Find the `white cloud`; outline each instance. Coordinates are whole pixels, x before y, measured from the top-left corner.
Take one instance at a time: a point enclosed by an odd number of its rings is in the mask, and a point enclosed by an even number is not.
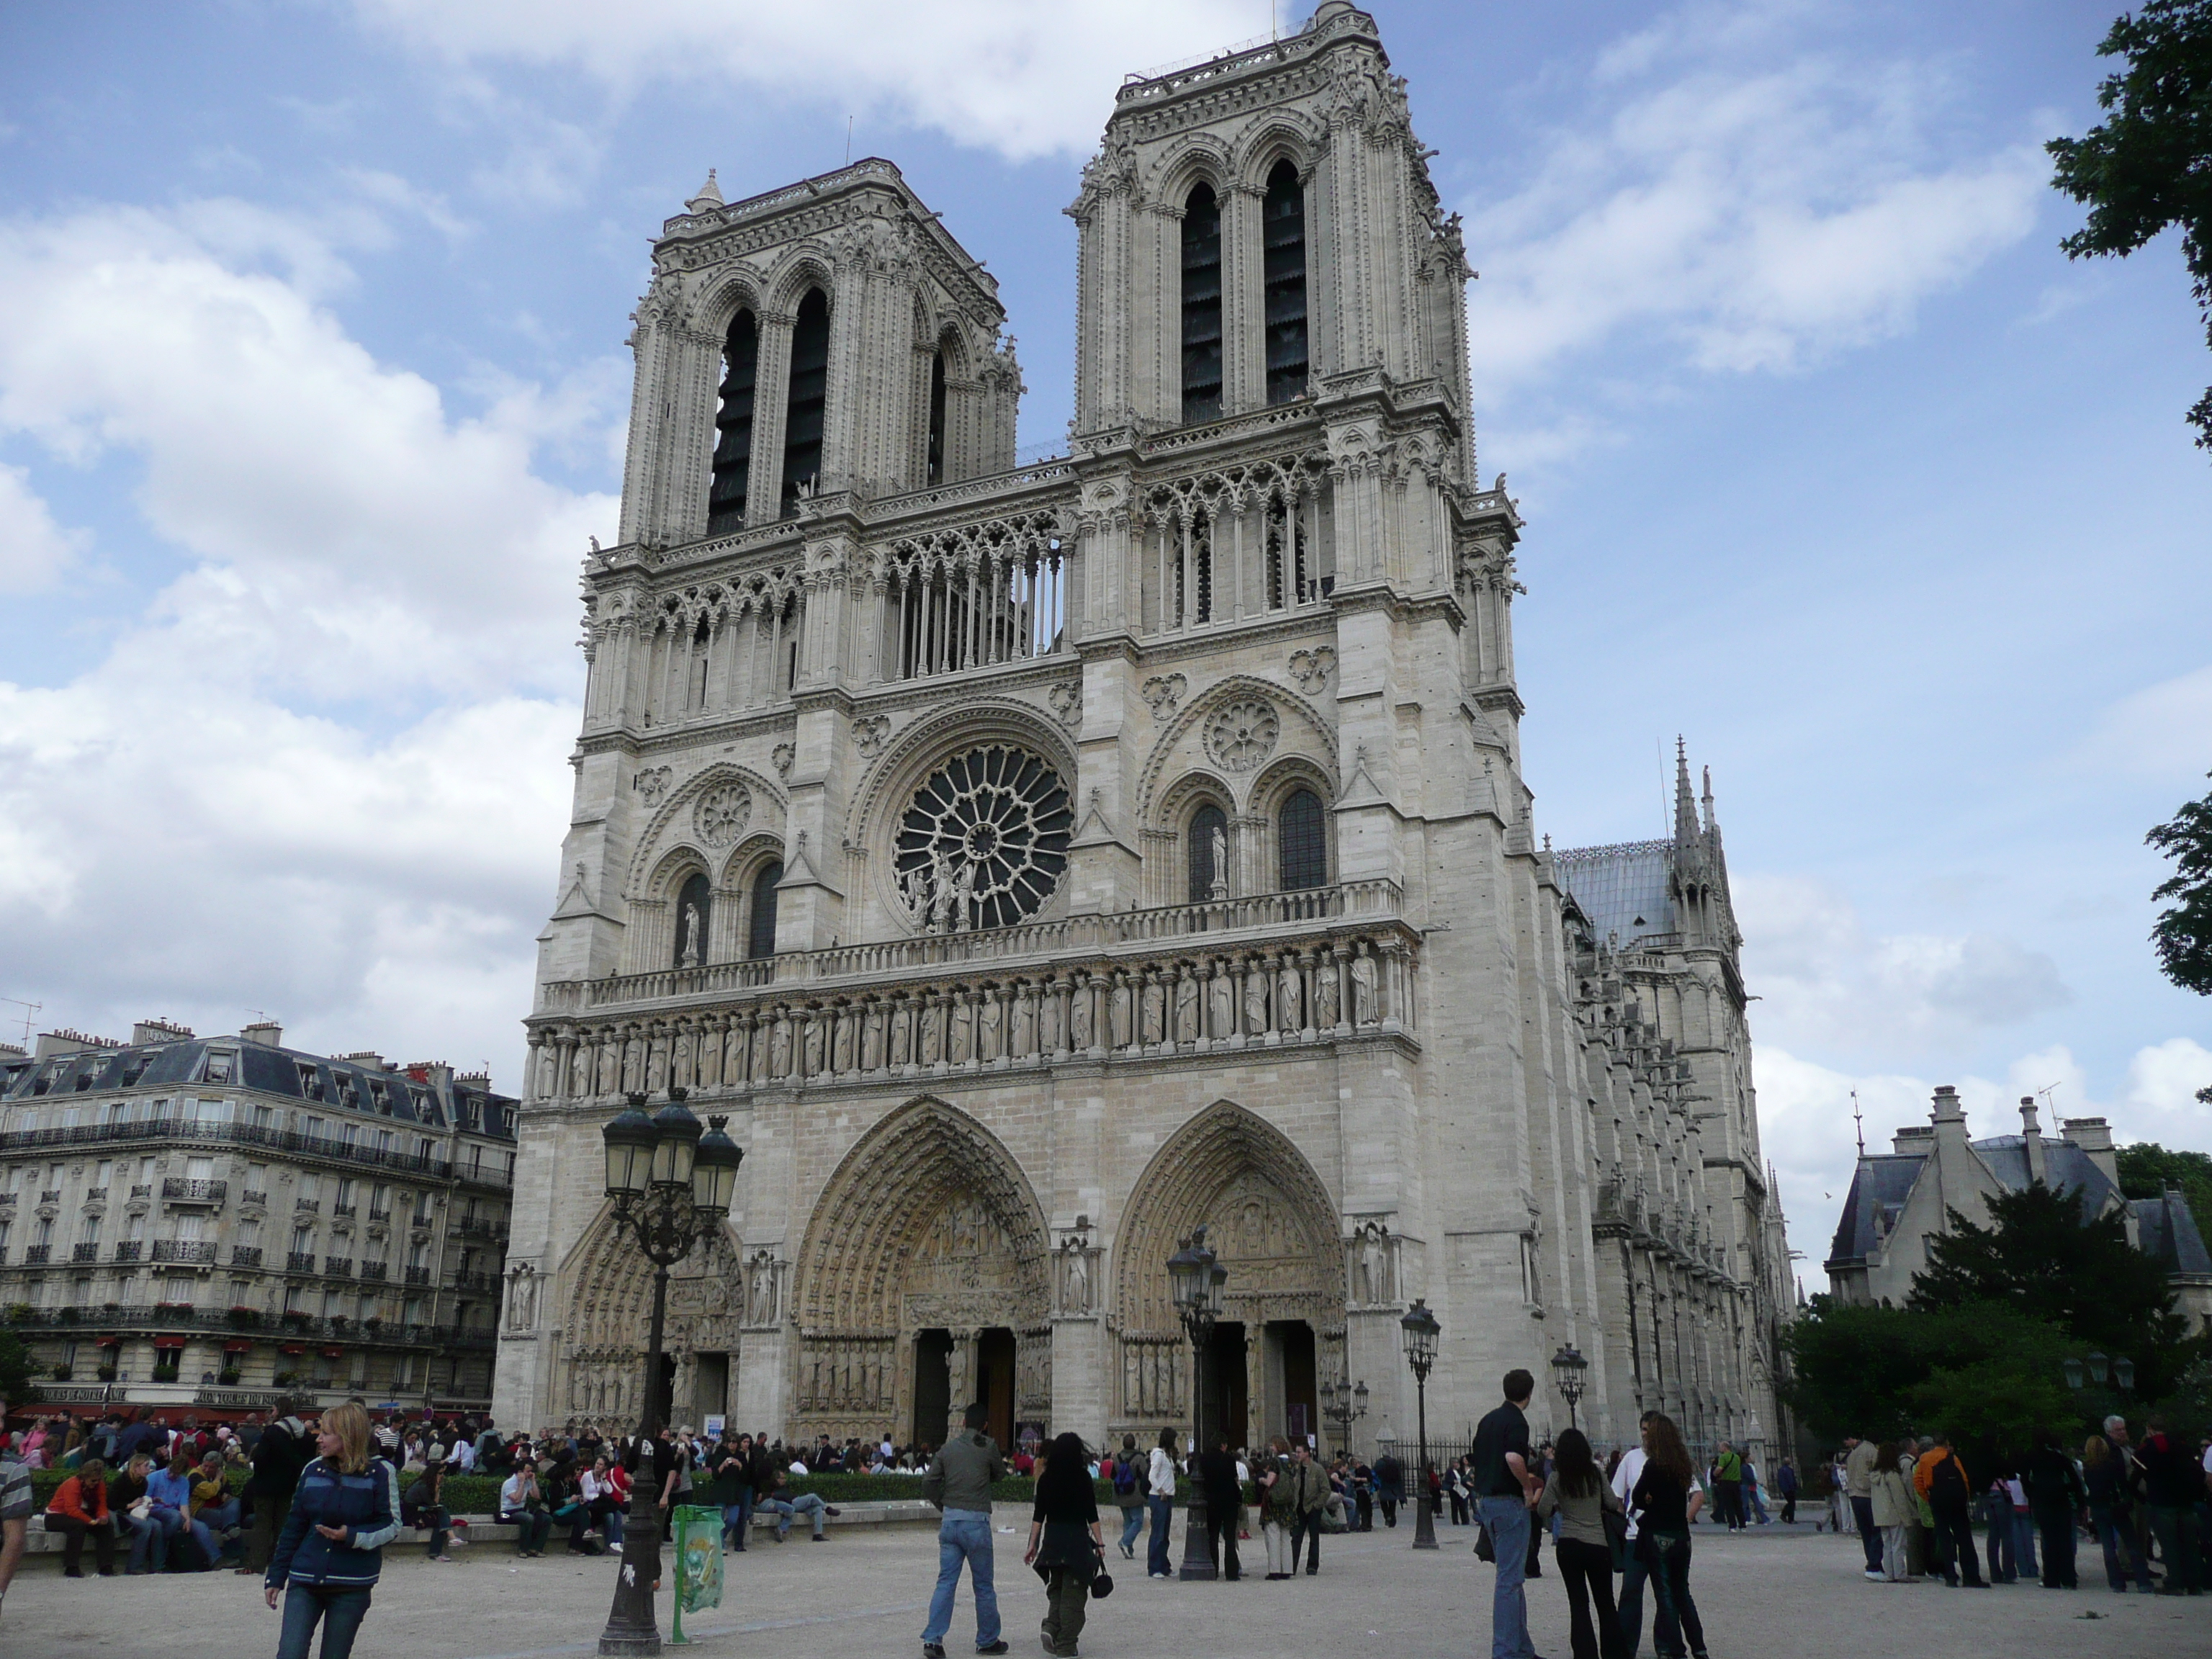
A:
[[[1745,936],[1746,974],[1762,994],[1760,1030],[1786,1046],[1832,1050],[1854,1048],[1875,1032],[1893,1053],[1909,1054],[2065,1006],[2074,999],[2051,957],[1992,934],[1870,933],[1841,891],[1813,878],[1747,873],[1733,880],[1736,909]]]
[[[66,531],[55,521],[46,501],[33,489],[27,472],[21,469],[0,464],[0,593],[32,592],[51,587],[76,558],[84,539],[82,534]]]
[[[804,100],[838,110],[878,110],[1016,159],[1086,152],[1095,145],[1115,86],[1126,70],[1220,49],[1269,27],[1268,9],[1255,0],[1081,0],[1047,7],[1022,0],[940,0],[926,6],[882,0],[820,0],[811,6],[731,5],[725,0],[636,0],[617,8],[591,0],[355,0],[362,17],[418,50],[459,65],[510,64],[574,69],[627,94],[651,82],[680,79],[744,87],[751,94]],[[526,178],[532,189],[554,181]]]
[[[1796,8],[1691,8],[1620,44],[1603,58],[1589,120],[1545,136],[1535,175],[1510,195],[1468,204],[1467,241],[1483,279],[1472,290],[1469,316],[1474,374],[1486,398],[1540,378],[1570,359],[1638,335],[1656,343],[1670,365],[1718,373],[1790,370],[1909,328],[1921,301],[1956,285],[2033,227],[2048,166],[2028,139],[1988,152],[1948,155],[1932,127],[1953,99],[1941,79],[1919,64],[1868,63],[1795,45]]]
[[[0,921],[11,981],[80,1024],[121,1026],[154,1012],[234,1029],[253,1006],[282,1014],[300,1042],[428,1051],[471,1064],[491,1055],[514,1081],[518,1029],[568,804],[562,759],[576,730],[574,572],[587,532],[612,533],[612,501],[550,485],[532,466],[541,441],[596,442],[621,385],[588,368],[552,391],[508,382],[481,417],[456,416],[434,385],[374,359],[318,301],[346,281],[339,232],[235,204],[203,204],[163,214],[120,208],[0,224],[0,431],[76,463],[101,458],[134,466],[147,534],[187,563],[113,638],[106,655],[59,686],[0,685]],[[0,473],[0,528],[14,495],[36,504],[23,477]]]

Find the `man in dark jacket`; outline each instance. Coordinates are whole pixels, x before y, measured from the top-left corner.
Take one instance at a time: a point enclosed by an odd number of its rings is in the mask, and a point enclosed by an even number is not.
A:
[[[1393,1452],[1385,1450],[1376,1461],[1372,1468],[1376,1499],[1382,1509],[1386,1527],[1395,1528],[1397,1508],[1405,1500],[1403,1468]]]
[[[1197,1458],[1197,1472],[1205,1501],[1209,1556],[1226,1580],[1236,1581],[1242,1576],[1237,1541],[1243,1500],[1236,1459],[1224,1437],[1213,1449]]]
[[[2148,1515],[2166,1565],[2166,1579],[2159,1594],[2198,1595],[2203,1589],[2197,1506],[2206,1496],[2206,1476],[2185,1447],[2172,1437],[2163,1418],[2154,1415],[2148,1419],[2148,1431],[2140,1450]]]
[[[301,1472],[314,1455],[314,1434],[294,1408],[264,1429],[252,1453],[252,1469],[243,1492],[252,1515],[239,1573],[260,1576],[270,1565],[280,1530],[289,1512]]]

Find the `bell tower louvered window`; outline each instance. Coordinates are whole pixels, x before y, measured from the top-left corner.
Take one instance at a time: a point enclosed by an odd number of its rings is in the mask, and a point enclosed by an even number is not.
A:
[[[744,526],[748,495],[759,339],[757,319],[750,311],[740,311],[730,326],[724,350],[725,368],[716,421],[717,436],[714,457],[708,532],[711,537],[730,533]]]
[[[932,356],[926,483],[934,485],[944,481],[946,438],[947,398],[945,354],[941,349]]]
[[[1194,423],[1216,420],[1222,413],[1223,324],[1219,205],[1212,186],[1201,183],[1190,192],[1181,226],[1182,421]]]
[[[1328,854],[1323,810],[1319,798],[1310,790],[1298,789],[1284,801],[1278,816],[1279,889],[1288,890],[1324,886],[1328,880]]]
[[[1262,210],[1266,334],[1266,399],[1269,405],[1291,401],[1306,390],[1309,369],[1304,215],[1302,188],[1295,168],[1288,161],[1279,162],[1270,173]]]
[[[823,458],[829,342],[829,307],[825,295],[818,289],[810,289],[799,306],[792,338],[782,474],[781,513],[786,518],[795,514],[802,484],[811,495],[818,483]]]

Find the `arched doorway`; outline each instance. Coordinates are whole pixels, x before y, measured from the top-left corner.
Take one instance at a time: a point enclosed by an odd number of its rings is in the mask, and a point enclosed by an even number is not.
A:
[[[532,1431],[567,1422],[595,1421],[608,1428],[635,1426],[644,1406],[653,1268],[631,1240],[617,1228],[610,1207],[584,1235],[563,1268],[568,1288],[560,1375],[547,1393],[544,1422],[514,1425]],[[727,1379],[738,1346],[742,1279],[735,1245],[725,1230],[717,1230],[672,1268],[660,1376],[655,1380],[662,1422],[696,1426],[704,1416],[727,1410]]]
[[[814,1209],[800,1254],[794,1306],[799,1324],[789,1431],[795,1439],[883,1436],[939,1445],[967,1403],[983,1402],[1002,1446],[1012,1445],[1018,1423],[1048,1424],[1050,1413],[1048,1246],[1044,1220],[1027,1179],[1004,1146],[976,1121],[933,1097],[901,1106],[860,1138],[830,1178]]]
[[[1288,1138],[1241,1105],[1220,1101],[1185,1124],[1156,1153],[1131,1193],[1117,1245],[1116,1304],[1120,1347],[1114,1431],[1139,1433],[1190,1424],[1192,1354],[1170,1296],[1164,1263],[1200,1224],[1228,1274],[1224,1311],[1210,1352],[1207,1419],[1240,1445],[1257,1445],[1273,1434],[1319,1434],[1316,1382],[1335,1372],[1345,1327],[1346,1291],[1338,1211],[1312,1166]]]

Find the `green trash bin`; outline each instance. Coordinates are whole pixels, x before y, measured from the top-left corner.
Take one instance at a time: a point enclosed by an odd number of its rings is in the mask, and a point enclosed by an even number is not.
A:
[[[724,1526],[723,1511],[712,1506],[678,1505],[673,1509],[671,1522],[671,1541],[675,1560],[676,1580],[671,1641],[678,1644],[689,1642],[681,1631],[684,1613],[720,1607],[723,1582],[721,1538]]]

